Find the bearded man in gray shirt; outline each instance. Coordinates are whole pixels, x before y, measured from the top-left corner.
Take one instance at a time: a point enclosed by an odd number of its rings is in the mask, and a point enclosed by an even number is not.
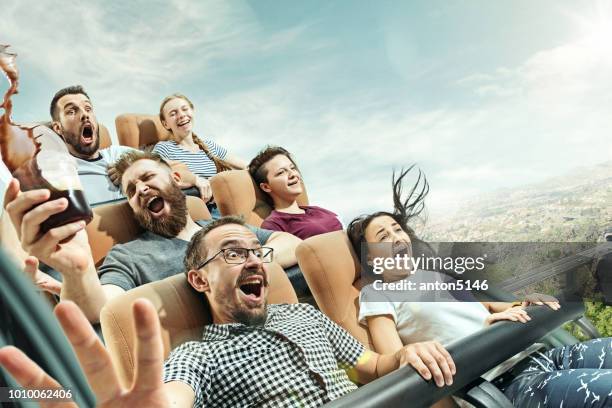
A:
[[[72,300],[80,307],[91,322],[99,321],[100,310],[108,300],[132,288],[176,274],[183,272],[182,260],[189,240],[202,227],[190,218],[187,211],[186,200],[179,187],[181,175],[173,170],[159,155],[134,150],[123,155],[115,165],[125,194],[137,220],[147,231],[134,241],[113,247],[101,268],[99,277],[94,264],[83,220],[56,228],[44,235],[39,234],[41,224],[50,216],[66,209],[67,203],[65,199],[48,201],[49,190],[36,190],[20,193],[16,181],[10,182],[5,199],[6,210],[10,215],[17,231],[23,231],[20,238],[23,248],[31,255],[35,256],[61,273],[63,277],[61,296],[62,300]],[[301,240],[287,233],[253,229],[261,243],[274,249],[277,263],[286,268],[296,265],[295,249]],[[294,267],[293,275],[301,275],[300,270]]]

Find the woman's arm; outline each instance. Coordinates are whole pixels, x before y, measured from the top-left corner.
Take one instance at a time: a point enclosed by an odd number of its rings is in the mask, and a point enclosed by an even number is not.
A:
[[[491,313],[497,313],[505,311],[515,306],[513,303],[501,302],[481,302],[486,309]]]
[[[246,169],[247,165],[245,161],[240,158],[239,158],[228,152],[223,160],[229,164],[232,168],[233,169],[238,170],[242,170]]]
[[[403,346],[397,330],[396,324],[391,315],[388,314],[384,315],[379,315],[366,317],[369,330],[376,350],[382,354],[391,354],[397,352]]]
[[[504,302],[481,302],[490,313],[498,313],[506,311],[514,307],[520,306],[525,307],[533,305],[545,305],[554,310],[558,310],[560,307],[559,301],[554,297],[549,295],[536,293],[531,293],[525,297],[525,300],[512,303]]]

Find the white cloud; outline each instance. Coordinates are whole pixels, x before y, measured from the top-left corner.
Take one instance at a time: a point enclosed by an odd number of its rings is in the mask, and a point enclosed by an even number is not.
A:
[[[612,120],[602,100],[609,98],[612,80],[606,58],[596,58],[591,55],[594,50],[582,49],[578,42],[538,52],[516,67],[497,69],[489,73],[477,74],[458,82],[459,86],[471,89],[482,98],[469,109],[448,108],[417,111],[408,105],[372,104],[370,95],[362,91],[348,103],[329,103],[303,111],[300,97],[317,78],[318,72],[303,75],[299,72],[277,78],[274,84],[235,93],[213,102],[209,108],[210,128],[220,134],[226,144],[236,146],[243,156],[249,157],[265,143],[280,144],[296,153],[305,175],[316,182],[308,184],[311,198],[349,216],[377,209],[389,209],[391,168],[416,163],[424,169],[433,187],[428,201],[433,216],[453,210],[465,199],[495,188],[526,184],[562,173],[575,166],[612,159],[608,135],[612,129]],[[240,120],[227,119],[240,116]]]
[[[322,81],[334,82],[342,60],[335,57],[339,46],[333,39],[310,35],[314,25],[306,23],[265,34],[251,9],[243,2],[177,0],[170,2],[138,2],[110,6],[105,2],[72,3],[23,1],[3,6],[2,41],[13,44],[22,67],[35,67],[46,76],[49,97],[31,109],[44,115],[50,94],[63,85],[82,82],[93,96],[101,122],[111,126],[115,115],[125,112],[156,112],[162,91],[185,78],[216,77],[228,61],[246,65],[262,53],[282,57],[284,52],[317,51],[317,57],[297,65],[280,58],[286,66],[275,64],[272,79],[249,82],[239,74],[231,78],[238,87],[210,96],[202,88],[188,90],[196,103],[196,127],[247,160],[265,144],[280,144],[295,153],[305,176],[312,202],[340,213],[346,220],[359,213],[391,208],[391,168],[418,162],[431,182],[432,192],[427,204],[437,211],[451,211],[461,199],[497,187],[519,185],[564,172],[573,166],[612,159],[609,137],[612,127],[609,105],[612,100],[612,55],[606,43],[587,36],[569,43],[538,52],[517,65],[475,73],[452,84],[458,92],[469,93],[469,104],[439,103],[428,109],[417,109],[415,99],[389,102],[369,88],[354,86],[322,96],[313,91]],[[382,66],[387,64],[409,81],[426,73],[430,76],[452,62],[429,59],[420,64],[417,44],[411,44],[406,53],[401,41],[387,42],[388,61],[373,62]],[[393,36],[387,29],[382,35]]]
[[[163,96],[161,92],[182,79],[194,76],[203,76],[216,69],[216,62],[277,50],[287,46],[304,31],[300,27],[277,32],[271,42],[262,40],[259,24],[250,7],[241,1],[227,2],[214,0],[197,2],[182,0],[168,1],[139,1],[120,4],[101,1],[95,2],[31,1],[13,2],[3,7],[0,34],[2,41],[13,45],[12,49],[19,54],[18,63],[20,67],[32,67],[43,71],[50,97],[41,106],[46,105],[55,91],[65,85],[82,83],[93,99],[101,118],[111,128],[115,114],[132,111],[155,111]],[[34,115],[26,115],[28,121]]]

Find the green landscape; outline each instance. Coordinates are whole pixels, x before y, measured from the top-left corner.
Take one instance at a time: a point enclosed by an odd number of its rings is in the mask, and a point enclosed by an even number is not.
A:
[[[519,188],[499,190],[493,193],[477,197],[465,203],[453,215],[428,221],[420,234],[429,242],[526,242],[551,243],[590,243],[591,248],[595,242],[603,242],[603,231],[612,226],[612,196],[612,161],[577,169],[571,173],[535,184]],[[612,307],[596,301],[585,301],[586,314],[603,336],[612,336]],[[515,294],[519,296],[526,291],[553,293],[557,287],[553,279],[530,286]],[[577,276],[585,287],[593,285],[593,264],[580,267]],[[551,250],[545,255],[552,262],[563,256],[563,250]],[[570,330],[578,336],[583,337],[577,328],[571,326]],[[514,269],[520,271],[521,260],[517,260]],[[523,261],[528,263],[529,256],[525,255]]]

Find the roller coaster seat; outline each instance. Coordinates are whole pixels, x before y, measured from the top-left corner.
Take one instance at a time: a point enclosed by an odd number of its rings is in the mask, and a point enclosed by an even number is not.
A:
[[[164,128],[157,114],[155,115],[127,113],[116,117],[115,122],[116,130],[119,143],[121,145],[137,148],[145,149],[155,144],[159,141],[167,140],[171,138],[171,133]]]
[[[143,230],[137,222],[129,205],[125,200],[117,203],[104,204],[93,209],[94,217],[91,222],[87,225],[86,229],[94,261],[97,266],[101,265],[106,255],[115,244],[128,242],[136,238]],[[211,219],[210,213],[202,200],[191,196],[187,196],[187,204],[190,216],[196,221],[201,220]]]
[[[200,339],[202,332],[203,326],[211,323],[211,315],[204,295],[193,290],[187,281],[184,274],[179,274],[160,281],[150,283],[131,290],[109,301],[101,311],[101,323],[106,345],[109,350],[121,381],[127,386],[131,383],[134,372],[135,348],[135,334],[131,308],[131,304],[138,298],[146,298],[152,302],[158,311],[161,323],[164,348],[164,359],[168,356],[172,349],[187,341]],[[268,303],[272,304],[281,303],[297,303],[298,299],[289,280],[281,267],[277,264],[271,263],[268,268],[270,280]]]
[[[210,181],[216,203],[222,215],[242,215],[248,224],[259,227],[273,209],[270,201],[266,194],[259,188],[246,170],[233,170],[219,173],[211,178]],[[297,199],[298,205],[308,205],[308,198],[306,190],[304,185],[304,191]]]

